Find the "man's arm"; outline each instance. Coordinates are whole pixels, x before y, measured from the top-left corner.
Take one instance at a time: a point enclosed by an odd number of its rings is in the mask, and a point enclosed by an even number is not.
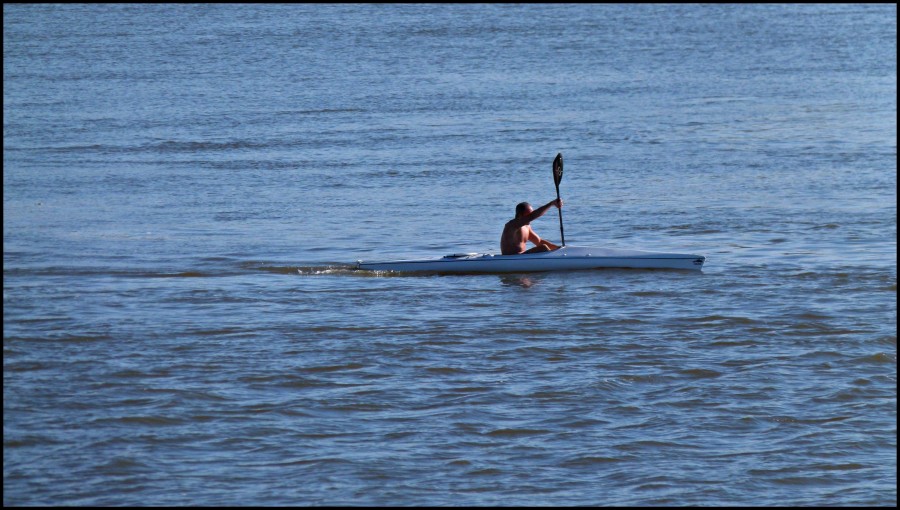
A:
[[[554,250],[559,249],[559,246],[545,240],[542,240],[541,243],[542,244],[548,247],[551,251]]]
[[[513,220],[513,224],[517,229],[528,224],[544,215],[550,207],[555,205],[560,208],[562,200],[556,199],[535,210],[530,214],[522,218],[517,218]]]
[[[552,251],[560,247],[546,240],[541,239],[533,230],[529,228],[529,236],[528,240],[536,246],[545,246]]]

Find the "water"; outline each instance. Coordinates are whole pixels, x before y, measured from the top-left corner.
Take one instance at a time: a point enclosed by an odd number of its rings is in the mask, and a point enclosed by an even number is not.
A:
[[[485,505],[896,505],[896,5],[4,5],[4,505],[12,505]],[[438,256],[455,252],[499,251],[499,232],[520,200],[543,204],[555,197],[550,164],[558,151],[566,157],[562,190],[566,243],[706,254],[704,272],[617,270],[478,276],[421,276],[356,273],[355,260]],[[556,210],[533,223],[539,235],[558,242]]]

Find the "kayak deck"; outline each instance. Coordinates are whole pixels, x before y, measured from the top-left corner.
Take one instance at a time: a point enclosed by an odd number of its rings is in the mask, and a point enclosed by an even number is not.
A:
[[[701,270],[705,259],[703,255],[657,252],[595,247],[585,247],[565,246],[553,251],[529,254],[509,255],[497,255],[489,253],[469,253],[448,255],[443,258],[373,262],[358,261],[356,268],[360,270],[383,271],[451,273],[531,272],[609,268],[662,269]]]

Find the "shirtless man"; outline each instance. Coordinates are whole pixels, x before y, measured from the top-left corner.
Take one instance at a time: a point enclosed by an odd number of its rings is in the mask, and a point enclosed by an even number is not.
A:
[[[556,199],[535,210],[526,202],[519,203],[516,208],[516,217],[505,224],[501,238],[501,255],[510,255],[551,251],[559,248],[559,246],[542,239],[531,228],[530,223],[545,214],[551,206],[562,207],[562,199]],[[526,241],[530,241],[536,246],[526,251]]]

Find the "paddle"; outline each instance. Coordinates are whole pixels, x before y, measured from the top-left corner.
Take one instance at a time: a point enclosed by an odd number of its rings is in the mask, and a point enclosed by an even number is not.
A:
[[[553,173],[555,185],[556,186],[557,198],[560,199],[559,188],[563,173],[563,159],[560,152],[553,161]],[[559,208],[560,232],[561,232],[562,246],[565,246],[564,234],[562,217],[561,208]]]

